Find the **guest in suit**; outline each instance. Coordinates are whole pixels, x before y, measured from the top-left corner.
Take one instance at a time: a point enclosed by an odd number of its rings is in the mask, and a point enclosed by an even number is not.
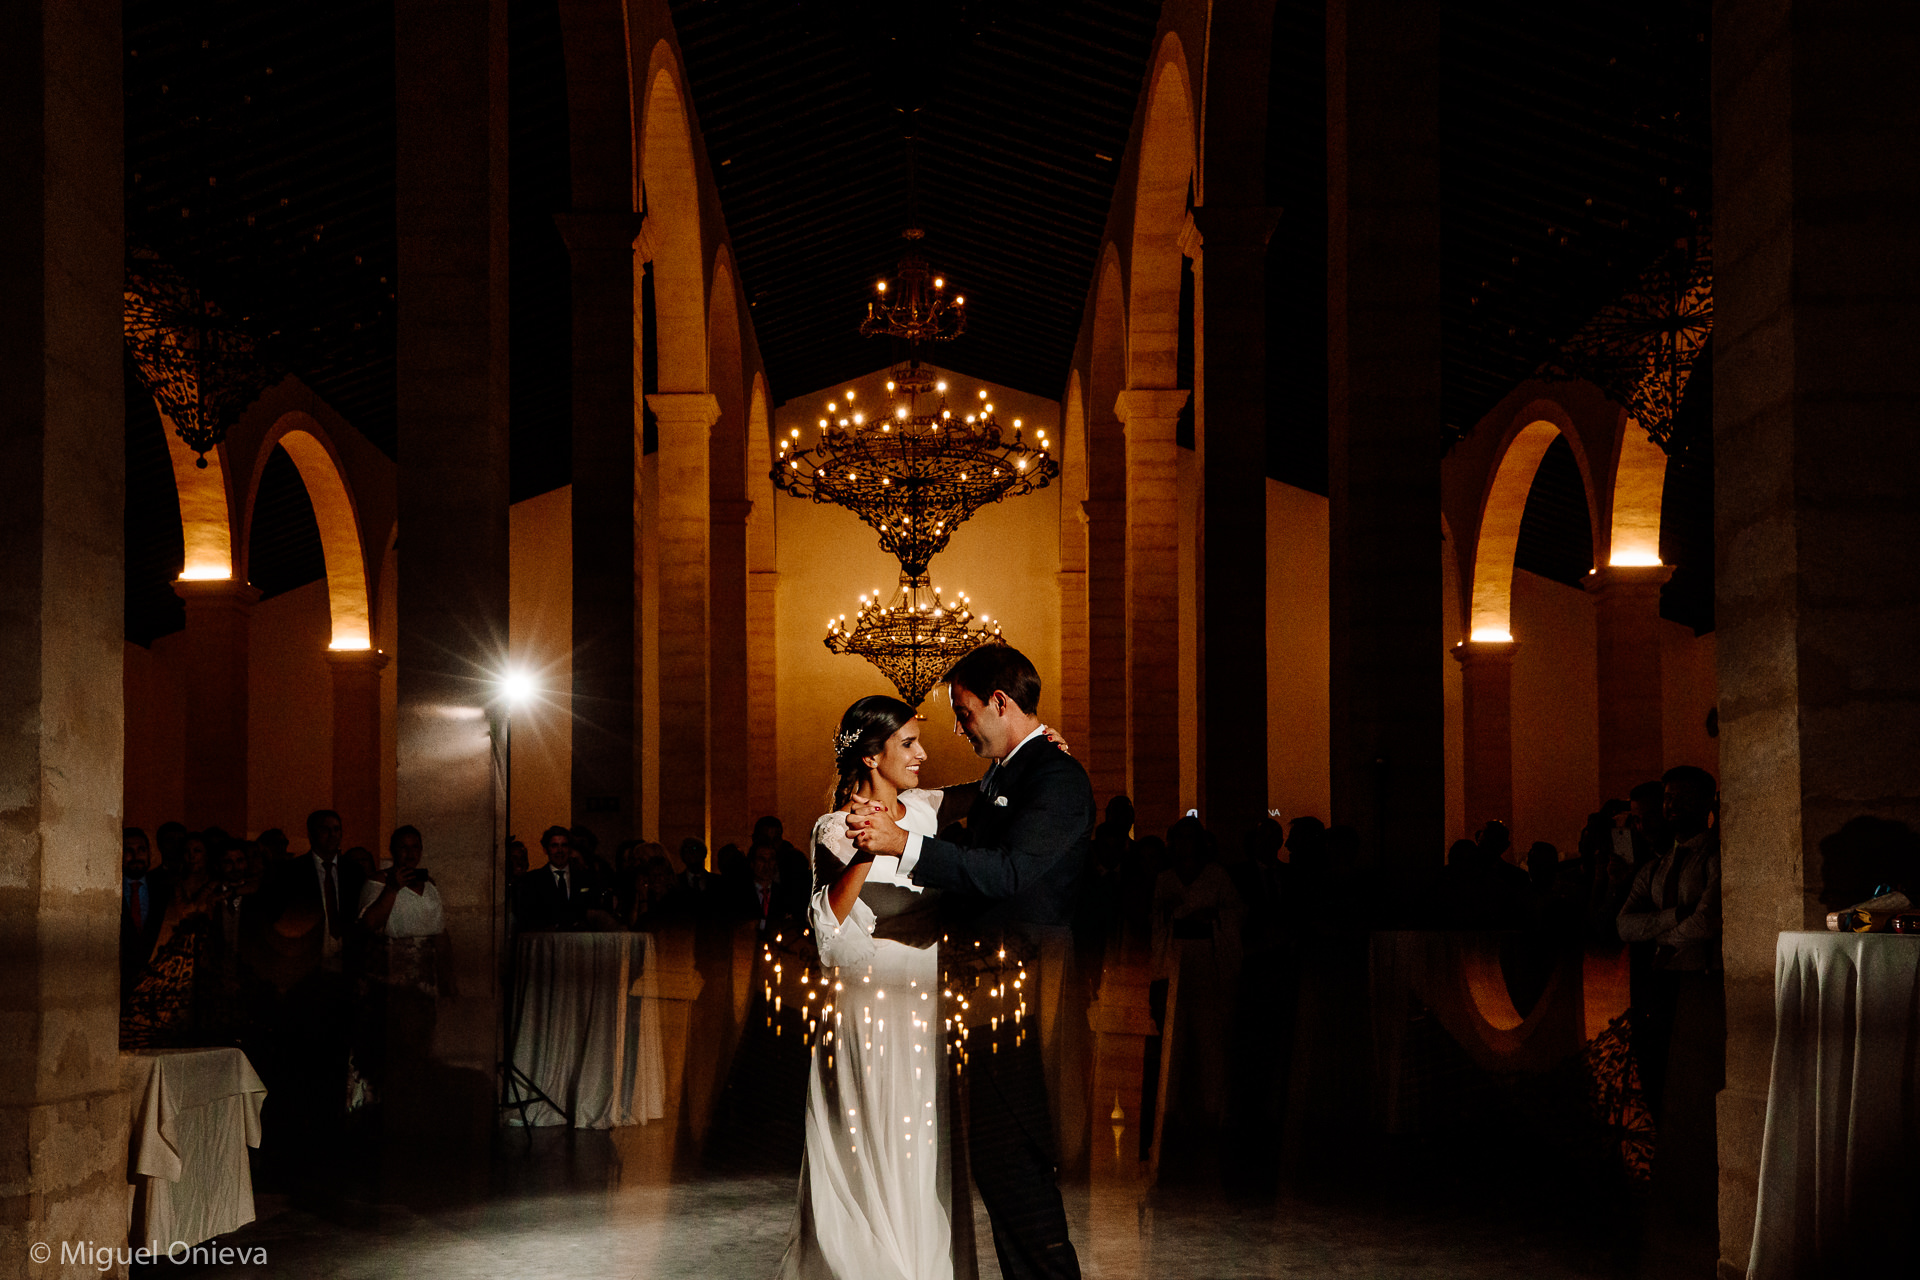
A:
[[[169,897],[170,882],[161,870],[152,866],[151,848],[145,831],[137,826],[123,829],[123,898],[120,922],[120,952],[123,1001],[133,988],[152,953]]]
[[[882,808],[852,812],[848,825],[862,851],[900,856],[899,870],[921,885],[945,891],[948,902],[961,904],[966,919],[954,921],[953,935],[1030,950],[1029,974],[1048,950],[1071,954],[1070,924],[1089,880],[1092,836],[1097,815],[1087,773],[1070,755],[1049,745],[1047,728],[1037,717],[1041,681],[1031,661],[1008,645],[977,647],[945,673],[958,732],[990,766],[971,802],[964,843],[906,833]],[[970,1058],[969,1165],[988,1212],[1003,1276],[1013,1279],[1077,1280],[1080,1272],[1055,1178],[1055,1144],[1039,1036],[1001,1037],[994,1052],[975,1051]],[[1045,997],[1036,990],[1027,1000],[1040,1008]],[[957,798],[967,789],[953,787],[945,795]]]
[[[809,893],[805,883],[793,884],[783,876],[776,849],[771,844],[756,844],[747,856],[747,878],[740,894],[744,917],[755,921],[757,934],[767,934],[783,922],[799,920],[806,913]]]
[[[777,816],[762,816],[755,822],[751,844],[755,846],[764,844],[773,849],[781,880],[791,885],[811,885],[813,874],[812,860],[784,837],[784,825]]]
[[[358,955],[355,923],[364,880],[357,868],[341,856],[342,824],[337,812],[320,809],[307,817],[309,851],[285,863],[271,878],[266,915],[272,923],[267,935],[273,983],[284,993],[278,1009],[273,1072],[269,1075],[269,1112],[286,1137],[284,1173],[296,1180],[316,1174],[337,1142],[344,1113],[354,1009],[350,960]]]
[[[613,927],[612,915],[607,911],[603,889],[594,867],[575,859],[569,829],[556,825],[545,830],[540,841],[548,863],[519,877],[516,887],[515,917],[519,929],[539,931],[572,931]]]
[[[294,985],[318,968],[338,973],[344,970],[365,877],[359,866],[341,856],[343,825],[337,812],[320,809],[307,818],[309,851],[285,863],[273,876],[269,891],[275,929],[292,963],[282,987]]]

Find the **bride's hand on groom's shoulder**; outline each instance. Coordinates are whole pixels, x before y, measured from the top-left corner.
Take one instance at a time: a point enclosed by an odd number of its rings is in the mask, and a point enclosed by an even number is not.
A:
[[[1065,754],[1071,755],[1070,747],[1064,738],[1052,726],[1046,726],[1044,734],[1045,738]]]

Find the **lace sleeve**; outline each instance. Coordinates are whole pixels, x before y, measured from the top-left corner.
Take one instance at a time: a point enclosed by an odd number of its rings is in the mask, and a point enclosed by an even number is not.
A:
[[[828,967],[868,964],[874,951],[875,914],[870,906],[856,899],[844,921],[838,920],[828,902],[829,889],[852,860],[856,852],[847,832],[845,814],[837,812],[825,815],[815,825],[813,836],[816,885],[810,901],[809,916],[822,965]]]

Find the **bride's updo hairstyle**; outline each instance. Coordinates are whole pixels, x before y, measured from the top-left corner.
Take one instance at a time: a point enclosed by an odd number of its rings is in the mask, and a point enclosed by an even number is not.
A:
[[[838,778],[830,807],[836,811],[846,805],[859,785],[868,780],[869,770],[864,761],[865,757],[879,754],[893,735],[917,717],[917,711],[899,699],[884,695],[872,695],[856,701],[844,713],[833,743]]]

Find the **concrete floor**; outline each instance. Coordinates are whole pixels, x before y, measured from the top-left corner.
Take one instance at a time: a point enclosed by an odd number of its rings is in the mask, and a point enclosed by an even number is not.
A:
[[[781,1255],[793,1209],[794,1179],[763,1172],[673,1178],[662,1171],[663,1132],[658,1126],[605,1133],[509,1135],[490,1161],[393,1168],[378,1178],[347,1179],[330,1195],[294,1199],[262,1197],[260,1219],[222,1243],[267,1249],[267,1266],[163,1267],[167,1277],[271,1275],[275,1280],[403,1278],[410,1280],[478,1280],[500,1276],[665,1280],[771,1276]],[[1065,1193],[1076,1246],[1089,1280],[1143,1277],[1510,1277],[1529,1280],[1622,1275],[1590,1225],[1515,1205],[1511,1198],[1436,1185],[1411,1197],[1380,1182],[1249,1197],[1222,1195],[1216,1184],[1155,1190],[1069,1185]],[[983,1213],[977,1213],[982,1280],[999,1280]]]

